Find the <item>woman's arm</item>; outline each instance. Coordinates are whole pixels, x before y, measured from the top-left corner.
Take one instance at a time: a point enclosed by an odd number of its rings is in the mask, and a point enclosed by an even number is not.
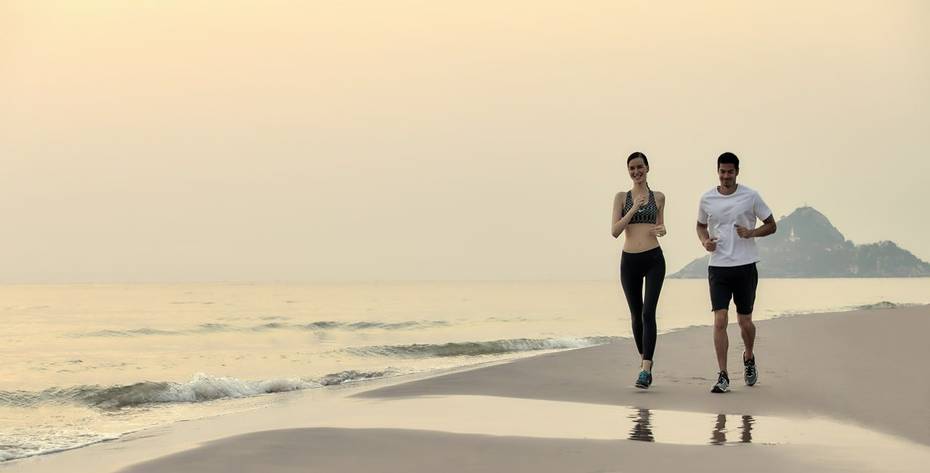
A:
[[[664,222],[664,208],[666,199],[663,193],[659,192],[654,192],[656,202],[658,209],[656,224],[651,231],[654,236],[659,237],[665,236],[667,232]]]
[[[625,228],[635,213],[635,208],[626,213],[626,215],[622,215],[625,202],[626,194],[625,192],[618,192],[615,197],[614,202],[611,223],[611,233],[614,238],[618,238],[620,234],[622,234]]]

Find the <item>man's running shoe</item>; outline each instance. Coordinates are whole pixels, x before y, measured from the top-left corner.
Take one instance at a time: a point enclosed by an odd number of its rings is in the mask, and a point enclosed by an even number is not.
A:
[[[648,389],[652,382],[652,376],[650,372],[644,370],[639,373],[638,379],[635,384],[636,387],[642,389]]]
[[[758,374],[757,370],[754,356],[748,360],[744,360],[744,376],[745,382],[747,386],[751,386],[755,385],[758,379]]]
[[[718,379],[716,383],[713,387],[711,391],[713,393],[724,393],[729,391],[729,379],[727,373],[722,371],[718,373]]]

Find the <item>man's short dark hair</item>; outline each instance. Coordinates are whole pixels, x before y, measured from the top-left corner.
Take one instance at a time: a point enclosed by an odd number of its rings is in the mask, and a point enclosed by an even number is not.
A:
[[[719,156],[717,162],[718,170],[721,164],[733,164],[735,169],[738,170],[739,168],[739,158],[733,153],[729,152],[725,152]]]
[[[649,167],[648,159],[644,153],[638,151],[631,154],[630,154],[627,160],[627,164],[634,159],[639,158],[641,158],[646,166]]]

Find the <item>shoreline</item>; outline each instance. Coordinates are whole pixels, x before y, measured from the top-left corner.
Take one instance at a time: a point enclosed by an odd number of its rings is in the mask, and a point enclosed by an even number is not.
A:
[[[930,305],[909,308],[860,310],[788,316],[756,322],[758,331],[755,350],[760,374],[760,384],[751,388],[743,386],[740,356],[742,343],[734,320],[729,326],[730,347],[728,361],[731,374],[731,392],[710,397],[709,390],[716,377],[716,362],[709,326],[697,326],[661,335],[656,347],[655,384],[648,391],[629,389],[639,368],[632,342],[625,340],[590,348],[537,356],[496,367],[477,375],[448,376],[365,391],[356,396],[390,398],[429,395],[470,394],[628,405],[650,408],[731,414],[750,413],[765,415],[807,415],[814,412],[855,423],[930,445],[930,414],[930,384],[925,377],[910,377],[908,363],[892,363],[876,348],[874,353],[859,353],[856,345],[881,341],[903,351],[892,358],[916,361],[930,359],[930,348],[918,334],[930,328]],[[905,332],[882,322],[881,317],[897,318],[896,323],[911,324]],[[882,381],[907,382],[904,389],[894,384],[883,390]],[[923,415],[906,410],[902,406],[922,407]],[[842,339],[832,338],[831,330],[846,331]],[[895,407],[885,412],[876,412],[874,405]],[[887,379],[880,376],[891,368]],[[589,371],[579,372],[578,367],[587,367]]]
[[[756,349],[760,370],[760,385],[750,388],[743,386],[734,362],[740,351],[738,328],[730,327],[733,392],[719,396],[707,393],[716,371],[708,326],[690,327],[660,335],[656,359],[656,383],[648,392],[631,388],[636,362],[631,340],[623,339],[608,344],[458,368],[442,373],[418,374],[419,379],[383,379],[316,393],[307,391],[281,394],[282,400],[274,406],[147,429],[113,440],[62,452],[0,463],[0,471],[117,471],[140,462],[155,470],[133,468],[128,471],[174,471],[179,456],[210,457],[223,464],[215,450],[243,449],[243,439],[270,447],[282,436],[273,432],[291,429],[291,434],[330,446],[339,458],[336,439],[355,432],[358,441],[379,442],[378,436],[347,421],[320,421],[322,411],[336,412],[352,403],[377,403],[385,409],[368,412],[375,417],[400,401],[426,406],[425,399],[473,396],[550,402],[554,413],[578,408],[637,408],[659,412],[673,411],[795,419],[822,416],[900,438],[924,450],[930,445],[930,405],[930,388],[926,379],[908,377],[909,365],[897,363],[889,367],[879,347],[893,347],[902,359],[926,360],[930,351],[918,334],[930,327],[930,306],[785,316],[760,322]],[[492,444],[471,435],[436,432],[429,439],[400,425],[390,430],[400,437],[441,445],[463,443],[489,449],[499,441],[519,449],[535,450],[536,440],[494,437]],[[672,459],[680,451],[707,447],[632,444],[627,440],[618,449],[660,448]],[[878,389],[875,382],[888,375],[896,383],[891,390]],[[793,450],[782,444],[774,446],[780,453]],[[461,420],[445,424],[452,433]],[[284,452],[297,462],[301,452]],[[858,347],[878,346],[867,353]],[[772,463],[790,467],[783,459]],[[394,458],[386,452],[382,460]],[[502,467],[508,459],[498,458]]]

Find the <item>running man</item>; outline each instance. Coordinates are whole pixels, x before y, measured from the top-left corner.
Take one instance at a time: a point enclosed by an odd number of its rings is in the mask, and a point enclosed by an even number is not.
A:
[[[714,344],[719,368],[718,379],[711,392],[720,393],[729,392],[729,377],[727,369],[727,354],[729,343],[727,334],[728,310],[731,297],[736,307],[737,317],[745,349],[743,353],[744,378],[747,385],[752,386],[757,382],[758,374],[753,349],[756,332],[752,319],[752,315],[758,281],[756,263],[760,260],[754,239],[776,233],[776,224],[771,211],[757,191],[736,183],[739,172],[739,159],[735,154],[727,152],[720,155],[717,161],[717,169],[720,185],[706,192],[700,199],[696,230],[701,243],[710,254],[708,277],[711,303],[715,318],[714,325]],[[763,221],[763,225],[756,228],[757,219]]]

